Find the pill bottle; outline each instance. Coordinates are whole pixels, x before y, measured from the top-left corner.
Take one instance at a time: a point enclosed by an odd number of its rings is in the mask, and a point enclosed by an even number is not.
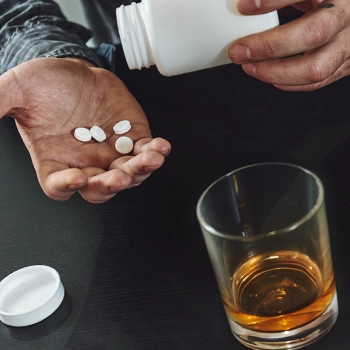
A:
[[[245,16],[240,14],[236,6],[236,0],[143,0],[138,3],[134,2],[126,6],[122,5],[116,9],[117,24],[126,61],[130,69],[139,69],[155,65],[162,75],[171,76],[231,63],[228,55],[228,51],[233,41],[241,37],[266,30],[279,25],[279,19],[276,11],[261,15]]]

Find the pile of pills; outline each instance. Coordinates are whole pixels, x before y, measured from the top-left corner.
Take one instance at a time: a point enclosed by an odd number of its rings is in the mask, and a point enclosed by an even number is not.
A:
[[[83,142],[87,142],[93,139],[99,142],[105,141],[107,137],[103,129],[96,125],[89,128],[79,127],[75,129],[74,133],[74,137],[78,140]],[[116,150],[121,154],[127,154],[131,152],[133,148],[133,142],[131,138],[124,136],[117,138],[115,145]],[[123,120],[114,125],[113,130],[115,134],[120,135],[127,133],[131,128],[131,123],[127,120]]]

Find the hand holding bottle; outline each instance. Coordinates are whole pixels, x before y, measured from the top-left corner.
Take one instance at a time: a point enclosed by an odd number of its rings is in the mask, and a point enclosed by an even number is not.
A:
[[[307,12],[302,17],[283,25],[264,32],[248,36],[237,40],[229,50],[229,56],[234,63],[241,64],[244,71],[253,77],[274,85],[280,89],[290,91],[311,91],[325,86],[350,74],[350,8],[347,0],[322,1],[318,0],[307,1],[289,0],[239,0],[237,7],[242,14],[248,15],[265,13],[291,5]]]

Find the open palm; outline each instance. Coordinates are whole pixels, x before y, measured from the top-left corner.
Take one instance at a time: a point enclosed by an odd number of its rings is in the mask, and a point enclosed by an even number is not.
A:
[[[87,200],[95,203],[106,201],[123,189],[138,185],[164,163],[164,158],[170,151],[170,144],[162,138],[152,139],[147,120],[141,107],[118,78],[107,70],[96,68],[87,62],[79,59],[41,58],[24,63],[12,69],[0,77],[0,116],[9,115],[15,118],[18,129],[32,159],[41,186],[46,194],[53,199],[62,200],[68,199],[76,190]],[[128,118],[133,128],[127,134],[135,143],[131,156],[119,155],[114,146],[118,135],[114,134],[113,127],[117,122]],[[107,133],[107,139],[103,142],[91,141],[86,143],[80,142],[73,137],[74,129],[78,127],[90,127],[97,124]]]

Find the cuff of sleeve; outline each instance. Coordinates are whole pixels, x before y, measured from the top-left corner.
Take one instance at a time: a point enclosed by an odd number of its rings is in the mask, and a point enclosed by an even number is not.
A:
[[[23,28],[22,30],[14,32],[12,36],[7,40],[5,45],[0,49],[0,65],[2,73],[20,64],[35,58],[50,57],[63,57],[72,56],[86,59],[98,67],[104,67],[99,57],[91,48],[87,47],[80,37],[75,34],[68,34],[63,32],[61,28],[51,26],[40,28]]]
[[[42,57],[52,57],[56,58],[73,57],[85,59],[93,64],[97,67],[101,68],[105,68],[98,56],[91,49],[82,47],[76,47],[72,46],[74,47],[68,47],[60,48],[51,52],[44,56]]]
[[[89,49],[85,50],[72,48],[67,48],[56,50],[49,55],[49,57],[75,57],[82,58],[89,61],[97,66],[108,70],[115,73],[115,63],[116,47],[110,44],[102,43],[97,48],[89,50]]]
[[[114,73],[115,73],[115,64],[116,48],[115,46],[110,44],[102,43],[94,50],[95,53],[99,59],[103,67],[104,68]]]

